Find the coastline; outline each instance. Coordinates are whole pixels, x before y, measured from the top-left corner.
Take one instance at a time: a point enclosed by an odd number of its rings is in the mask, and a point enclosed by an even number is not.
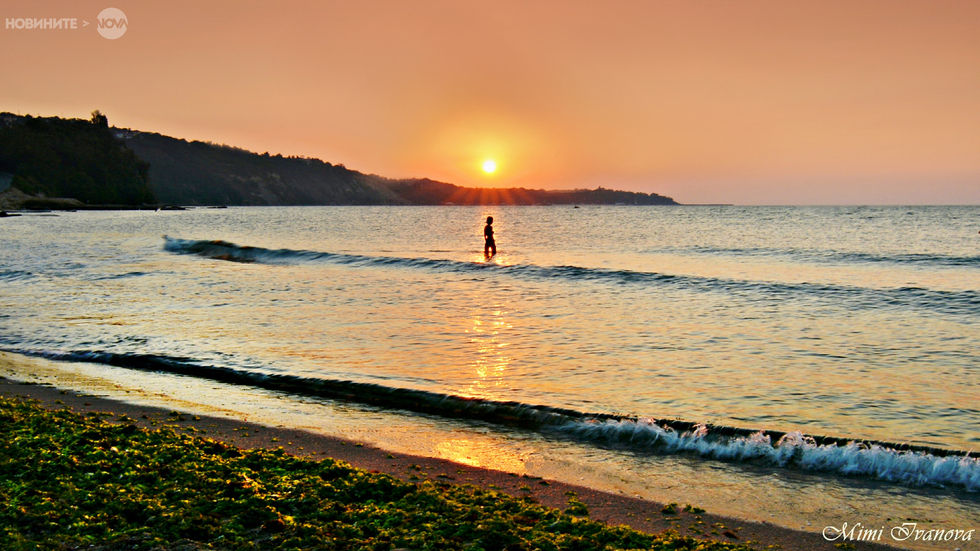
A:
[[[683,511],[684,503],[676,505],[676,513],[663,514],[664,504],[625,495],[614,494],[563,482],[468,465],[445,459],[393,452],[367,444],[283,426],[276,427],[243,419],[217,415],[198,415],[188,412],[174,417],[172,409],[142,403],[137,399],[125,401],[85,391],[58,388],[50,384],[32,382],[16,375],[13,366],[25,367],[34,359],[7,353],[0,353],[0,364],[5,376],[12,375],[16,378],[0,378],[0,395],[35,400],[43,407],[54,410],[65,408],[77,413],[112,411],[114,415],[126,415],[137,420],[139,426],[151,429],[164,422],[192,435],[213,439],[246,449],[282,447],[286,452],[315,460],[329,457],[347,462],[357,468],[389,474],[407,482],[427,480],[457,484],[470,484],[520,497],[531,496],[542,505],[559,508],[567,506],[567,492],[575,492],[580,500],[588,506],[590,518],[612,525],[626,525],[643,532],[656,533],[672,529],[684,535],[750,545],[758,549],[795,549],[832,550],[839,548],[816,532],[808,532],[705,512],[698,514]],[[897,549],[890,546],[857,541],[849,543],[856,549]]]

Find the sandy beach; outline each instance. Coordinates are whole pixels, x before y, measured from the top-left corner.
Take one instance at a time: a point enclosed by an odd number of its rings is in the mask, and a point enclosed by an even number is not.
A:
[[[521,497],[529,495],[543,505],[560,508],[567,506],[567,492],[575,492],[580,500],[588,506],[591,518],[612,525],[625,525],[651,533],[672,529],[684,535],[747,544],[759,549],[782,549],[835,550],[835,542],[826,541],[819,533],[796,531],[766,523],[758,523],[713,514],[709,511],[704,513],[685,512],[683,503],[675,505],[675,513],[664,513],[665,504],[599,491],[585,487],[492,469],[479,468],[442,459],[392,452],[359,442],[344,440],[310,432],[215,415],[201,415],[111,398],[97,393],[59,388],[50,384],[35,382],[24,376],[24,368],[37,360],[3,352],[0,356],[0,367],[4,374],[21,373],[18,377],[0,379],[0,391],[4,396],[32,400],[49,409],[67,408],[76,413],[111,412],[115,416],[125,415],[137,420],[139,426],[149,429],[163,425],[176,426],[183,432],[224,442],[244,449],[281,447],[289,453],[315,460],[328,457],[345,461],[358,468],[388,474],[410,482],[429,480],[457,484],[471,484]],[[854,541],[856,549],[891,549],[886,546]]]

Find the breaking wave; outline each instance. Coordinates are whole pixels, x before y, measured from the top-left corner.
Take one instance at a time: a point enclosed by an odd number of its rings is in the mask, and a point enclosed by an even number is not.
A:
[[[785,468],[861,477],[913,486],[953,486],[971,492],[980,491],[980,460],[969,452],[923,446],[776,431],[714,425],[673,419],[659,419],[589,412],[511,401],[498,401],[387,386],[379,384],[264,373],[203,364],[191,359],[157,355],[123,354],[95,351],[54,352],[50,351],[7,349],[11,352],[58,360],[97,363],[145,371],[171,373],[301,395],[361,403],[383,408],[404,410],[446,418],[469,419],[537,431],[556,437],[626,448],[640,453],[683,454],[731,462],[761,464]]]

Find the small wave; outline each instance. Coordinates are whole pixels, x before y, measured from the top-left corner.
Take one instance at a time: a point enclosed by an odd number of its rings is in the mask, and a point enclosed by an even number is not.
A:
[[[851,264],[855,263],[876,264],[887,263],[894,264],[945,267],[980,267],[980,255],[969,255],[965,256],[919,253],[880,254],[811,249],[788,249],[757,247],[735,248],[696,246],[692,247],[663,249],[648,251],[652,253],[687,253],[752,257],[764,257],[787,258],[797,261],[820,263],[834,263]]]
[[[943,255],[908,253],[910,254],[878,255],[863,253],[852,252],[848,253],[836,253],[844,261],[860,261],[870,263],[879,263],[918,264],[934,266],[961,267],[980,267],[980,256],[963,256]]]
[[[136,271],[102,276],[94,278],[96,280],[106,280],[125,279],[134,277],[138,277],[148,275],[148,272]]]
[[[35,277],[35,274],[27,271],[17,270],[0,270],[0,280],[5,281],[19,281],[31,279]]]
[[[932,447],[835,437],[805,435],[800,432],[785,432],[721,426],[679,420],[646,418],[587,412],[512,401],[499,401],[393,387],[378,384],[254,372],[203,364],[191,359],[156,355],[123,354],[95,351],[58,352],[8,349],[9,352],[39,356],[57,360],[98,363],[146,371],[171,373],[301,395],[348,401],[448,418],[470,419],[546,432],[581,441],[622,446],[640,452],[686,454],[732,462],[761,463],[786,468],[863,477],[909,485],[957,486],[971,492],[980,491],[980,460],[966,452]]]
[[[980,291],[947,291],[908,287],[888,289],[876,289],[824,284],[751,281],[709,277],[665,274],[654,272],[592,268],[573,266],[502,265],[451,260],[360,255],[286,249],[269,249],[238,245],[224,241],[201,241],[177,239],[165,236],[164,250],[180,254],[191,254],[219,260],[247,263],[288,264],[307,262],[327,262],[358,267],[388,267],[422,269],[446,273],[495,273],[536,279],[590,281],[624,284],[677,286],[703,292],[721,292],[733,295],[753,294],[770,300],[805,299],[819,298],[857,309],[891,307],[924,309],[946,315],[980,316]]]

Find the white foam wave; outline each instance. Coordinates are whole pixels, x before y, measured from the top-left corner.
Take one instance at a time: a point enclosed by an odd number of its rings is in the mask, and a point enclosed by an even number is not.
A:
[[[748,436],[730,437],[712,435],[706,426],[700,424],[692,431],[680,432],[658,424],[652,419],[634,420],[574,421],[562,425],[556,429],[587,440],[625,443],[638,448],[654,449],[662,453],[693,453],[702,457],[739,462],[751,461],[804,470],[828,472],[851,476],[862,476],[885,481],[910,485],[956,486],[971,492],[980,491],[980,458],[958,455],[942,457],[919,451],[897,450],[879,445],[851,442],[843,446],[832,444],[819,445],[811,438],[798,431],[788,433],[773,445],[770,436],[761,431]]]

